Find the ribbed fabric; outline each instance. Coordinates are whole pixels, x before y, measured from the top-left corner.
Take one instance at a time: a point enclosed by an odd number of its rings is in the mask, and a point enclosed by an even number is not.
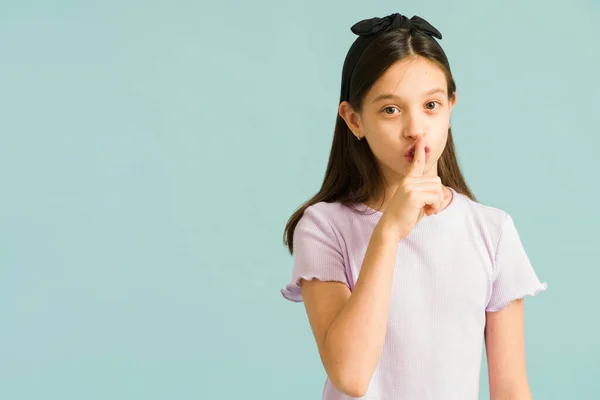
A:
[[[452,202],[437,215],[425,216],[398,246],[396,263],[393,277],[388,324],[382,355],[371,380],[367,394],[360,399],[377,400],[477,400],[478,396],[486,313],[503,309],[512,301],[547,289],[547,283],[541,283],[531,265],[511,216],[503,210],[478,203],[450,188],[453,194]],[[382,214],[359,203],[355,208],[371,214],[362,214],[340,204],[320,202],[306,209],[294,232],[294,259],[291,280],[281,292],[286,299],[296,302],[303,301],[298,282],[300,278],[343,282],[352,291],[359,276],[361,266],[372,233]],[[344,395],[326,378],[322,395],[322,400],[346,400],[355,398]]]

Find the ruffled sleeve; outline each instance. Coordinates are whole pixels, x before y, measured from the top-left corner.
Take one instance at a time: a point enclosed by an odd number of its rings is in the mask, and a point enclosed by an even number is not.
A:
[[[518,232],[511,216],[507,214],[503,226],[496,252],[493,276],[492,293],[485,311],[492,312],[498,311],[504,308],[514,300],[522,298],[526,295],[535,296],[538,292],[547,290],[547,282],[541,283],[536,274],[525,251]]]
[[[296,302],[303,302],[301,289],[298,283],[301,278],[309,280],[315,278],[324,281],[340,281],[350,288],[349,281],[344,264],[344,258],[340,243],[328,219],[313,206],[306,208],[294,231],[293,238],[294,257],[291,280],[281,292],[284,298]]]

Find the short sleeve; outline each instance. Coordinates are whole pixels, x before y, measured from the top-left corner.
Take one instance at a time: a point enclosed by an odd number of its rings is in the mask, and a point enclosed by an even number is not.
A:
[[[341,247],[329,220],[313,206],[307,207],[295,228],[293,238],[294,259],[291,280],[281,292],[284,298],[296,302],[303,302],[301,289],[298,283],[301,278],[309,280],[315,278],[324,281],[340,281],[350,288],[349,281],[344,264],[344,259]]]
[[[538,292],[547,290],[547,283],[541,283],[536,274],[525,251],[518,232],[511,217],[508,213],[504,222],[496,252],[494,267],[494,277],[492,287],[492,294],[485,311],[492,312],[498,311],[504,308],[514,300],[522,298],[526,295],[535,296]]]

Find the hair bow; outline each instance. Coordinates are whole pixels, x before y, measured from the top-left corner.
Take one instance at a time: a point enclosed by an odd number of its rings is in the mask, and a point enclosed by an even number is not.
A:
[[[416,15],[409,19],[403,15],[398,13],[394,13],[382,18],[376,17],[360,21],[354,24],[351,28],[352,32],[360,36],[369,36],[392,29],[403,28],[412,29],[416,29],[424,32],[439,39],[442,39],[442,34],[434,27],[424,19]]]

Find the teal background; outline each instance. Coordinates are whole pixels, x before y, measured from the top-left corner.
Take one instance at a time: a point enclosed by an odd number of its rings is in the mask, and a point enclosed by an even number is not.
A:
[[[479,202],[504,209],[512,215],[539,278],[548,283],[548,291],[526,300],[526,339],[528,375],[534,399],[598,399],[600,362],[598,227],[600,119],[600,47],[597,30],[600,8],[598,1],[428,1],[195,2],[191,1],[5,1],[0,2],[0,325],[0,399],[319,399],[325,377],[303,305],[285,301],[279,291],[290,280],[292,260],[282,242],[283,227],[294,210],[320,188],[329,153],[338,101],[342,62],[354,36],[348,28],[360,19],[398,12],[425,18],[440,30],[458,87],[458,101],[451,117],[460,164]],[[486,357],[482,361],[481,399],[488,399]]]

